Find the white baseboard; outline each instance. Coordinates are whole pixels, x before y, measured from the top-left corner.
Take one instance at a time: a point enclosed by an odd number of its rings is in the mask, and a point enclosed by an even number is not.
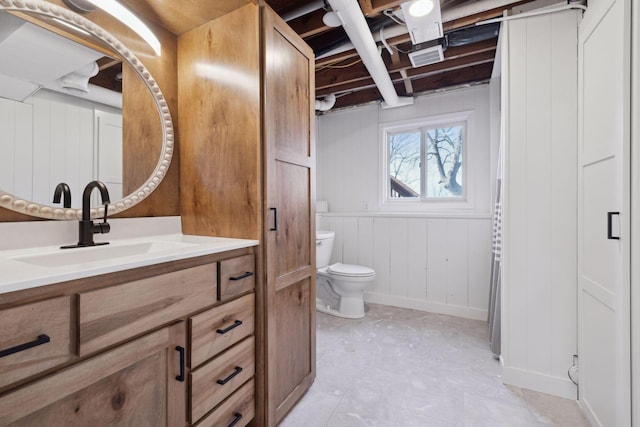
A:
[[[577,387],[567,378],[551,376],[536,372],[528,371],[522,369],[504,366],[503,369],[503,383],[539,392],[557,396],[573,400],[577,400]]]
[[[369,292],[365,292],[364,298],[366,302],[417,310],[441,314],[486,321],[488,316],[488,310],[482,309],[444,304],[430,301],[415,299],[384,294]]]

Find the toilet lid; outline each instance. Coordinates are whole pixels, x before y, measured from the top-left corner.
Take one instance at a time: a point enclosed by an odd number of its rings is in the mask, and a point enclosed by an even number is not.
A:
[[[332,265],[327,268],[328,273],[341,276],[348,276],[352,277],[356,276],[358,277],[375,275],[375,271],[367,267],[358,265],[345,264],[337,263]]]

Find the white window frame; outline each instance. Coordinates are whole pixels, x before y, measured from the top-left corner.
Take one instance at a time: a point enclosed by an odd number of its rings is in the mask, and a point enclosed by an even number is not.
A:
[[[475,151],[473,139],[475,125],[473,109],[458,112],[380,124],[379,129],[380,164],[379,171],[379,209],[383,211],[428,212],[457,211],[468,211],[475,209],[475,188],[473,184],[474,168],[473,160]],[[463,170],[462,177],[463,196],[459,197],[390,198],[389,161],[389,152],[388,135],[405,131],[429,128],[438,128],[457,124],[464,124],[462,163]],[[420,173],[425,174],[424,167]]]

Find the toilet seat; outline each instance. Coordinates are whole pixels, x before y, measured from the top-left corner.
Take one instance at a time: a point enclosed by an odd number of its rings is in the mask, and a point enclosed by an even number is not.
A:
[[[327,267],[327,272],[331,275],[342,277],[346,277],[369,278],[375,276],[375,271],[367,267],[358,265],[344,264],[340,263],[336,263]]]

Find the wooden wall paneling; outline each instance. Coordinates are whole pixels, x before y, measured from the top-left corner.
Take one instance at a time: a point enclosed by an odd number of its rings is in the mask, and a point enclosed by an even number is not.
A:
[[[20,165],[22,166],[14,170],[14,191],[18,194],[30,194],[32,188],[33,178],[33,173],[31,160],[33,153],[33,136],[31,132],[28,132],[26,127],[23,125],[16,128],[16,140],[25,141],[28,143],[20,144],[15,148],[13,160],[14,165]],[[16,106],[15,123],[31,124],[33,112],[33,106],[22,103]],[[3,214],[0,209],[0,216]]]
[[[35,198],[48,196],[40,189],[44,186],[47,187],[50,176],[50,166],[49,159],[51,127],[38,127],[34,130],[33,139],[34,137],[33,154],[33,186],[31,196]],[[34,117],[33,121],[37,123],[52,123],[50,104],[47,99],[38,97],[34,101]]]
[[[487,310],[489,301],[491,274],[492,229],[492,224],[490,219],[482,219],[480,220],[469,220],[468,225],[468,253],[467,257],[468,261],[468,306],[479,309]]]
[[[466,307],[468,304],[468,260],[467,256],[468,238],[468,219],[448,219],[447,232],[447,240],[445,246],[441,249],[445,250],[447,258],[447,270],[446,274],[447,282],[446,288],[447,292],[446,300],[447,304]]]
[[[577,319],[576,292],[571,284],[576,281],[577,259],[574,255],[577,244],[577,230],[573,206],[577,206],[576,180],[578,175],[577,136],[573,129],[577,128],[577,113],[568,106],[570,100],[577,99],[577,87],[567,83],[567,73],[551,72],[551,84],[556,90],[551,91],[551,104],[553,108],[553,118],[551,122],[552,137],[549,143],[553,150],[551,179],[554,191],[550,193],[551,209],[551,284],[554,301],[551,307],[550,317],[552,325],[563,323],[563,328],[553,327],[550,333],[551,348],[577,349],[577,337],[566,331],[573,331],[577,327],[571,321]],[[552,22],[561,19],[562,25],[552,25],[551,61],[558,70],[569,70],[578,62],[578,54],[573,48],[575,41],[569,35],[572,28],[576,28],[580,17],[568,15],[555,17]],[[551,356],[551,372],[557,376],[561,376],[566,372],[567,358],[563,352],[553,352]]]
[[[183,233],[255,239],[260,238],[262,222],[261,208],[260,93],[260,55],[258,6],[247,5],[231,13],[181,35],[179,39],[180,118],[181,162],[181,209]]]
[[[507,186],[505,197],[504,220],[504,246],[505,256],[504,260],[505,314],[506,337],[503,352],[506,357],[504,362],[519,366],[526,366],[527,361],[526,312],[520,308],[527,306],[527,298],[523,289],[526,278],[523,274],[526,266],[526,248],[524,244],[527,236],[527,228],[525,222],[527,215],[527,198],[524,174],[517,172],[526,170],[526,139],[527,119],[526,100],[527,96],[526,83],[527,70],[526,33],[521,26],[517,31],[514,26],[509,25],[508,30],[509,49],[508,54],[508,76],[502,77],[508,80],[509,103],[508,108],[509,120],[505,163],[506,167],[504,180]],[[521,331],[514,334],[510,331]]]
[[[335,232],[334,240],[334,244],[330,261],[331,264],[344,261],[343,254],[344,228],[344,217],[330,217],[330,230]]]
[[[551,136],[552,108],[540,108],[544,106],[551,106],[551,90],[541,90],[541,88],[551,88],[551,74],[553,69],[548,48],[552,43],[551,34],[551,23],[549,17],[527,20],[527,35],[526,52],[536,61],[529,61],[526,84],[527,96],[527,131],[526,148],[527,162],[525,183],[526,187],[521,190],[527,195],[527,238],[526,243],[527,259],[526,270],[527,320],[529,324],[535,323],[536,327],[528,327],[527,338],[527,368],[537,372],[550,372],[550,363],[548,341],[552,328],[549,302],[552,298],[550,278],[551,256],[551,222],[550,196],[553,184],[551,167],[555,156],[550,144]]]
[[[510,23],[504,31],[508,46],[503,77],[503,89],[507,96],[504,107],[508,119],[505,150],[505,197],[503,231],[504,246],[503,255],[503,358],[505,362],[504,378],[507,383],[568,397],[575,397],[576,389],[566,376],[566,371],[576,350],[576,308],[577,260],[576,256],[577,168],[577,88],[574,77],[578,61],[576,45],[578,24],[574,13],[568,12]]]
[[[358,236],[359,232],[358,225],[358,217],[344,217],[343,240],[343,262],[347,264],[358,264]]]
[[[423,218],[411,218],[406,220],[408,233],[407,236],[407,246],[408,250],[407,255],[407,297],[412,298],[426,300],[427,296],[427,247],[428,243],[427,234],[427,220]]]
[[[0,182],[5,183],[10,183],[10,188],[8,184],[4,184],[7,191],[13,191],[15,175],[14,168],[14,161],[16,148],[15,139],[15,128],[20,126],[20,122],[17,118],[16,109],[16,104],[5,99],[0,98],[0,125],[0,135],[4,135],[0,143],[0,148],[3,154],[0,158]]]
[[[448,276],[447,263],[448,221],[445,219],[428,219],[427,252],[427,299],[434,302],[443,303],[447,303],[447,286]]]
[[[374,264],[372,267],[377,273],[370,291],[385,294],[389,293],[390,269],[390,222],[389,218],[374,218],[373,230],[374,240],[374,251],[373,260]]]
[[[370,268],[374,268],[375,263],[374,262],[374,219],[370,217],[360,217],[358,220],[358,243],[357,264],[369,267]]]
[[[389,264],[389,292],[393,295],[403,297],[407,297],[407,287],[408,271],[407,267],[408,253],[408,239],[407,220],[403,218],[390,218],[389,251],[390,251]]]
[[[225,0],[221,1],[199,0],[193,0],[178,2],[166,2],[159,0],[125,0],[122,2],[142,16],[149,20],[157,23],[173,33],[179,35],[199,26],[225,15],[249,3],[253,3],[257,4],[259,0]]]

